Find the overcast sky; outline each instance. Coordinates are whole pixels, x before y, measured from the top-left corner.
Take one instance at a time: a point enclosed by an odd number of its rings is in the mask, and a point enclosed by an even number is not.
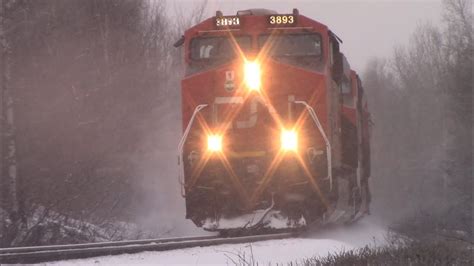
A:
[[[226,15],[235,14],[237,10],[242,10],[252,8],[265,8],[274,10],[280,13],[291,13],[293,8],[298,8],[301,14],[325,24],[343,40],[342,50],[348,58],[353,69],[362,72],[369,59],[375,56],[390,56],[396,44],[408,44],[410,34],[414,31],[417,25],[428,21],[434,24],[441,23],[441,0],[330,0],[221,0],[208,0],[209,16],[213,16],[216,10],[221,10]],[[178,0],[177,4],[188,7],[199,1],[183,0]]]

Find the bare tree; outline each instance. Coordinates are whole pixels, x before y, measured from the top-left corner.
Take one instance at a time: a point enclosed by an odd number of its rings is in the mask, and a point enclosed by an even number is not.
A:
[[[9,109],[15,108],[15,128],[11,127],[14,118],[2,122],[2,148],[12,144],[11,140],[16,140],[17,161],[21,168],[21,179],[13,186],[14,176],[2,174],[0,181],[2,186],[2,199],[8,195],[8,201],[2,201],[0,215],[9,214],[8,219],[0,219],[3,245],[47,244],[88,241],[127,237],[120,225],[136,222],[136,216],[149,212],[148,206],[166,206],[164,202],[151,201],[149,197],[155,197],[143,176],[143,161],[156,163],[156,159],[149,156],[158,149],[165,151],[173,143],[162,136],[175,136],[179,126],[179,75],[183,68],[180,53],[172,45],[185,29],[176,27],[179,22],[171,21],[164,1],[130,0],[2,0],[0,34],[2,63],[1,76],[3,114],[12,113]],[[21,209],[23,202],[25,207],[21,226],[5,228],[14,224],[15,208]],[[8,154],[3,150],[2,170],[14,165],[11,147]],[[200,19],[205,9],[201,4],[195,13],[186,17]],[[169,185],[163,176],[154,176],[154,183],[159,177],[159,185],[168,190]],[[10,234],[8,238],[4,237],[6,232]]]
[[[2,0],[0,4],[0,25],[1,81],[1,94],[0,98],[1,112],[0,120],[1,124],[1,145],[0,149],[1,151],[0,164],[1,168],[0,177],[0,183],[2,186],[2,204],[0,207],[3,211],[2,214],[6,214],[7,217],[0,217],[2,221],[0,232],[0,246],[4,246],[9,242],[19,229],[22,223],[20,206],[18,192],[18,166],[16,156],[15,116],[11,82],[12,70],[12,45],[9,39],[7,31],[11,25],[9,22],[8,16],[16,4],[15,1]]]
[[[473,59],[472,42],[472,18],[471,1],[461,0],[444,1],[444,12],[445,22],[441,28],[428,24],[420,26],[413,34],[409,45],[397,48],[389,60],[375,60],[369,65],[365,74],[365,82],[375,121],[374,134],[374,168],[376,188],[373,193],[379,192],[379,204],[390,207],[394,217],[414,212],[426,216],[416,222],[424,225],[422,230],[458,230],[465,231],[472,237],[472,70]]]

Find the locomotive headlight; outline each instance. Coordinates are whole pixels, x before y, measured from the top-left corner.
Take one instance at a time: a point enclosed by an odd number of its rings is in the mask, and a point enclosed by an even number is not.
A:
[[[209,135],[208,138],[208,150],[212,152],[217,152],[222,150],[222,136],[216,135]]]
[[[281,133],[281,148],[286,151],[296,151],[298,146],[297,144],[298,140],[297,133],[295,130],[286,130],[284,129]]]
[[[245,84],[249,89],[250,90],[258,91],[260,90],[261,82],[261,72],[260,65],[258,62],[254,61],[246,61],[244,65]]]

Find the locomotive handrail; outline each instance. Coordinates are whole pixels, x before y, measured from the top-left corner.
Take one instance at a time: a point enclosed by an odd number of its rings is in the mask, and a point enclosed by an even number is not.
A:
[[[332,182],[333,184],[332,175],[332,162],[331,149],[331,145],[328,138],[327,137],[317,116],[314,110],[307,102],[303,101],[293,101],[297,104],[301,104],[305,106],[308,112],[312,118],[324,139],[326,146],[327,154],[326,152],[327,157],[328,165],[327,163],[328,178],[330,182],[330,191],[332,191]]]
[[[201,110],[208,106],[208,104],[199,104],[195,109],[180,141],[178,147],[178,166],[180,166],[183,158],[183,148],[193,123],[196,116]],[[179,169],[178,180],[181,186],[181,194],[184,198],[185,197],[184,188],[184,183],[182,180],[182,175],[184,171],[184,168],[183,170]]]

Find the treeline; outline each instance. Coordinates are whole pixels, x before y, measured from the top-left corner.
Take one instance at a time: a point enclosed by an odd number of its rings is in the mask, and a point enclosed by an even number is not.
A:
[[[472,207],[473,201],[472,164],[472,131],[473,127],[472,100],[473,73],[472,4],[470,0],[444,0],[443,5],[443,21],[440,27],[425,23],[414,32],[408,45],[397,48],[392,57],[385,59],[375,59],[369,63],[364,78],[371,111],[375,125],[373,129],[373,189],[376,199],[375,204],[391,221],[405,219],[405,224],[410,224],[415,234],[456,232],[472,240]],[[407,217],[411,217],[408,223]]]
[[[41,244],[48,222],[60,223],[69,219],[102,224],[108,221],[132,221],[145,201],[141,163],[158,149],[174,149],[175,140],[162,140],[161,135],[168,130],[179,131],[179,78],[182,68],[181,52],[171,45],[181,36],[183,29],[203,14],[204,4],[186,19],[169,17],[165,1],[127,0],[1,0],[2,80],[2,134],[8,125],[7,102],[11,98],[14,130],[15,153],[8,152],[6,142],[2,144],[1,207],[1,246],[33,244]],[[48,244],[71,241],[59,237],[47,240]],[[8,165],[16,165],[17,172],[8,171]],[[166,178],[155,172],[155,178]],[[158,179],[152,186],[160,186]]]

